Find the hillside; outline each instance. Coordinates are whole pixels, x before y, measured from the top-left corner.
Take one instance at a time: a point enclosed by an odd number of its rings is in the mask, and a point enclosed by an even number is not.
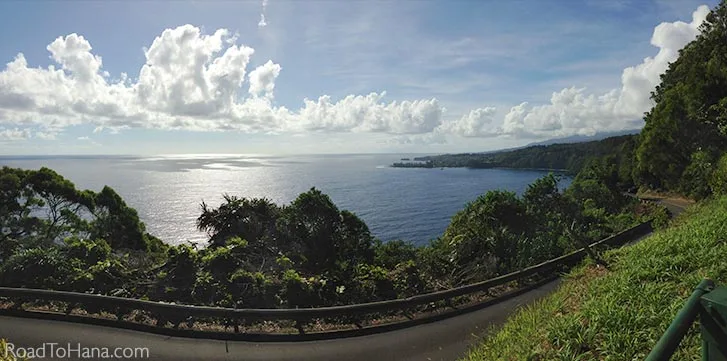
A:
[[[693,207],[676,219],[671,227],[660,231],[634,245],[605,253],[605,257],[612,271],[588,263],[570,273],[558,291],[545,299],[520,311],[493,336],[469,353],[465,360],[615,359],[620,360],[643,359],[648,353],[665,330],[688,296],[702,278],[711,278],[718,284],[727,284],[727,263],[723,262],[722,256],[727,250],[724,235],[727,231],[727,197],[722,197]],[[700,340],[697,327],[693,327],[672,359],[696,359],[700,353]]]
[[[562,144],[567,143],[578,143],[602,140],[608,138],[626,135],[632,135],[640,133],[640,129],[626,129],[628,130],[605,132],[599,132],[593,135],[588,136],[582,135],[575,135],[566,137],[549,139],[541,141],[529,143],[525,147],[540,145]]]
[[[543,169],[564,170],[574,174],[581,170],[589,158],[595,158],[613,154],[630,154],[636,143],[637,135],[622,135],[601,140],[576,143],[564,143],[544,145],[533,145],[526,148],[489,153],[469,153],[440,155],[415,158],[415,162],[394,163],[393,167],[420,167],[429,168],[452,167],[487,168],[496,168]]]

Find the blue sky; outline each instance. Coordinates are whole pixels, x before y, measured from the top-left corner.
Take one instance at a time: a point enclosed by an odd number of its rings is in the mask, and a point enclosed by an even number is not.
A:
[[[0,30],[5,36],[0,45],[1,62],[16,64],[0,68],[0,154],[54,153],[263,153],[442,152],[487,150],[525,144],[539,139],[639,127],[641,114],[650,107],[648,95],[678,48],[695,37],[706,10],[697,11],[700,5],[715,6],[717,1],[666,0],[462,1],[265,1],[0,1]],[[239,50],[229,63],[213,65],[230,46]],[[228,30],[215,38],[218,29]]]

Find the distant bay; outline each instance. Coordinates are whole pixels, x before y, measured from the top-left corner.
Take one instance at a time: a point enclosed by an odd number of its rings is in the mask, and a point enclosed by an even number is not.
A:
[[[139,213],[149,232],[171,244],[205,241],[206,235],[196,230],[195,221],[201,212],[199,206],[202,200],[213,206],[220,204],[224,193],[246,197],[266,197],[280,204],[288,203],[300,193],[315,187],[329,195],[339,208],[353,211],[366,222],[375,236],[385,241],[397,239],[409,240],[421,244],[442,234],[454,214],[479,195],[494,189],[504,189],[521,193],[533,181],[548,172],[532,170],[446,168],[442,169],[393,168],[389,165],[403,158],[413,158],[422,154],[368,154],[364,155],[303,155],[282,157],[259,155],[178,155],[141,157],[131,156],[0,156],[0,165],[30,169],[50,167],[75,183],[78,188],[99,190],[105,185],[111,186]],[[563,178],[562,186],[568,185],[570,178]]]

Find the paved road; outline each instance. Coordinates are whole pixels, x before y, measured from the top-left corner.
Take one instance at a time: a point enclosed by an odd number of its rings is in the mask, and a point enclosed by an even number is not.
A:
[[[641,199],[654,201],[663,205],[675,216],[679,215],[682,212],[689,206],[694,204],[695,202],[687,199],[675,197],[659,196],[654,195],[644,196],[638,196],[635,194],[627,193],[625,194],[632,197],[636,197]]]
[[[436,322],[380,334],[333,340],[277,343],[263,343],[177,338],[127,330],[65,322],[0,316],[0,337],[15,343],[17,347],[40,347],[43,342],[75,345],[79,342],[82,347],[148,347],[151,360],[190,360],[298,360],[302,361],[341,360],[363,361],[454,360],[464,355],[470,345],[477,341],[487,330],[488,326],[502,324],[509,315],[521,305],[530,303],[546,295],[556,288],[559,281],[552,281],[533,290],[484,309]]]

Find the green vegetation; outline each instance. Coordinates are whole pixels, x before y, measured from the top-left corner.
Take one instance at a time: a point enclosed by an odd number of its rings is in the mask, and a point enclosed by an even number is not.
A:
[[[479,197],[455,215],[443,235],[422,248],[401,240],[383,242],[373,237],[366,224],[352,212],[338,209],[328,196],[314,188],[300,195],[288,205],[278,205],[266,199],[251,199],[225,195],[223,203],[216,208],[202,202],[197,226],[209,235],[209,246],[199,249],[186,245],[169,246],[147,233],[137,215],[109,186],[98,192],[77,190],[72,183],[50,169],[24,170],[5,167],[0,170],[2,206],[0,213],[0,283],[4,286],[40,288],[96,293],[181,303],[243,308],[307,307],[349,304],[399,298],[457,286],[494,277],[558,256],[580,247],[582,241],[594,241],[642,221],[659,211],[621,194],[617,171],[608,160],[590,162],[564,193],[559,190],[557,176],[550,174],[534,182],[520,198],[511,192],[491,191]]]
[[[679,217],[670,228],[658,231],[650,237],[632,246],[610,251],[604,255],[612,271],[588,263],[570,273],[561,287],[552,295],[520,311],[498,332],[470,352],[466,360],[551,360],[606,359],[623,360],[644,359],[669,324],[695,286],[704,278],[712,278],[718,284],[727,284],[727,266],[722,256],[727,250],[724,236],[727,232],[727,197],[721,197],[695,206]],[[694,326],[673,358],[678,360],[699,359],[700,341],[698,327]]]
[[[680,56],[661,77],[661,83],[651,95],[656,104],[645,116],[646,123],[636,152],[637,168],[635,175],[640,183],[654,189],[678,192],[698,198],[704,198],[710,194],[714,185],[710,181],[720,157],[727,149],[727,57],[727,43],[723,40],[727,34],[727,6],[724,1],[710,13],[700,29],[702,34],[680,51]]]
[[[637,135],[625,135],[605,139],[599,141],[565,144],[536,145],[520,149],[485,153],[449,154],[414,158],[414,161],[393,163],[392,167],[409,168],[430,168],[453,167],[483,168],[543,169],[564,171],[574,175],[580,171],[590,158],[621,154],[631,154],[636,143]]]

